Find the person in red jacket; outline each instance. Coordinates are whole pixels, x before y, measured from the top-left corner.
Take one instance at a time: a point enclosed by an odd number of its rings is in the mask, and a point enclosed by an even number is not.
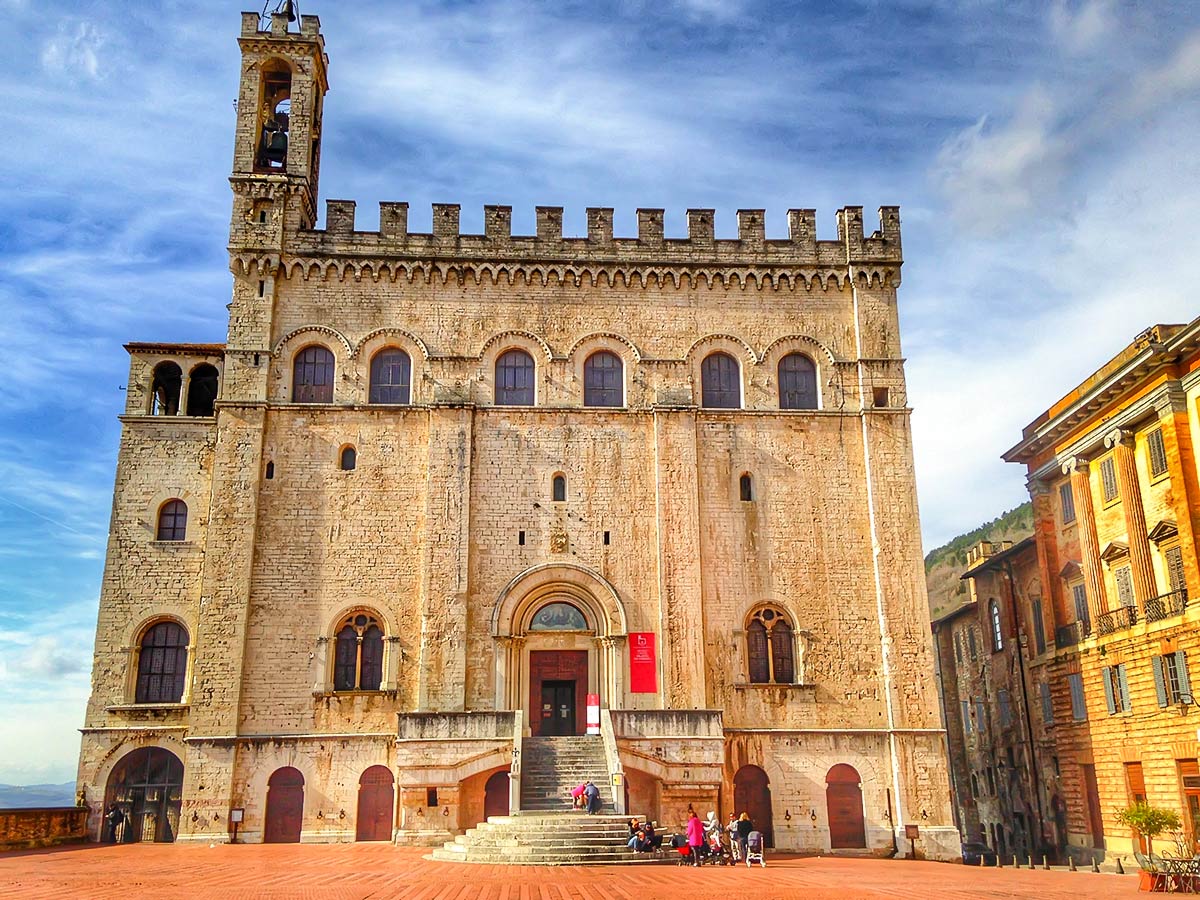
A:
[[[693,810],[687,822],[687,838],[693,865],[697,866],[701,865],[701,853],[704,842],[704,825]]]

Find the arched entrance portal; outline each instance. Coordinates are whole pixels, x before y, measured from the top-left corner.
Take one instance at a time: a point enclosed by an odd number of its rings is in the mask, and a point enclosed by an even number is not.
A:
[[[391,841],[394,803],[394,781],[392,773],[387,766],[377,765],[367,769],[360,777],[356,823],[356,841]]]
[[[183,776],[183,764],[172,752],[158,747],[145,747],[128,753],[111,772],[106,788],[105,811],[115,804],[125,816],[114,828],[106,822],[104,839],[117,842],[172,842],[176,838],[180,814]]]
[[[267,843],[296,843],[300,842],[303,815],[304,781],[303,774],[293,767],[284,767],[275,771],[269,778],[263,841]]]
[[[865,824],[860,776],[856,769],[846,764],[839,764],[832,767],[827,774],[827,811],[829,822],[831,849],[866,848]]]
[[[623,606],[614,588],[598,574],[575,564],[559,563],[532,567],[511,580],[499,597],[492,616],[492,633],[496,643],[496,708],[524,710],[526,727],[532,735],[573,735],[586,733],[586,695],[598,694],[601,706],[608,706],[609,698],[623,696],[622,657],[626,635],[626,621]]]
[[[501,770],[492,774],[488,779],[485,786],[484,813],[485,820],[492,816],[504,816],[510,813],[510,779],[508,770]]]
[[[734,777],[734,800],[735,812],[739,817],[743,812],[748,814],[756,830],[762,832],[767,847],[774,847],[771,799],[768,777],[762,768],[752,765],[747,765],[740,768]]]

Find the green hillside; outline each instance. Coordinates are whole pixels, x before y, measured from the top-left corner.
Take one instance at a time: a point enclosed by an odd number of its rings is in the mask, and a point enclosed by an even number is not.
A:
[[[1028,502],[965,534],[956,537],[946,544],[929,552],[924,560],[931,616],[935,619],[970,599],[967,585],[959,579],[966,567],[968,550],[982,540],[997,542],[1008,540],[1017,542],[1033,534],[1032,503]]]

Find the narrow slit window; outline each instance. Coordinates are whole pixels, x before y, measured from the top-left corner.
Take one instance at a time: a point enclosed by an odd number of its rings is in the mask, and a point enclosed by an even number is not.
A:
[[[552,496],[554,502],[565,502],[566,498],[566,483],[565,476],[560,474],[554,476],[552,484]]]
[[[753,489],[752,476],[748,473],[743,473],[740,477],[740,483],[739,488],[741,501],[750,503],[753,499]]]
[[[604,531],[603,538],[603,542],[606,546],[610,545],[610,531]]]
[[[275,470],[275,466],[273,462],[268,462],[266,466],[265,477],[267,480],[271,480],[274,478]]]
[[[524,546],[526,542],[526,534],[524,530],[518,532],[518,546]]]

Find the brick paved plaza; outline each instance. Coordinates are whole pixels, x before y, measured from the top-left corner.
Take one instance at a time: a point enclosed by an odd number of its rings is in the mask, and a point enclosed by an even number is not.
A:
[[[843,899],[896,897],[947,898],[1130,898],[1136,896],[1136,877],[1082,872],[971,868],[950,864],[882,860],[780,856],[769,858],[767,869],[708,867],[699,871],[667,865],[562,868],[481,866],[426,861],[420,849],[395,848],[387,844],[194,846],[144,844],[120,846],[86,846],[0,855],[0,896],[116,898],[317,898],[328,900],[393,897],[420,900],[589,900],[614,897],[624,900],[683,900],[791,897]]]

